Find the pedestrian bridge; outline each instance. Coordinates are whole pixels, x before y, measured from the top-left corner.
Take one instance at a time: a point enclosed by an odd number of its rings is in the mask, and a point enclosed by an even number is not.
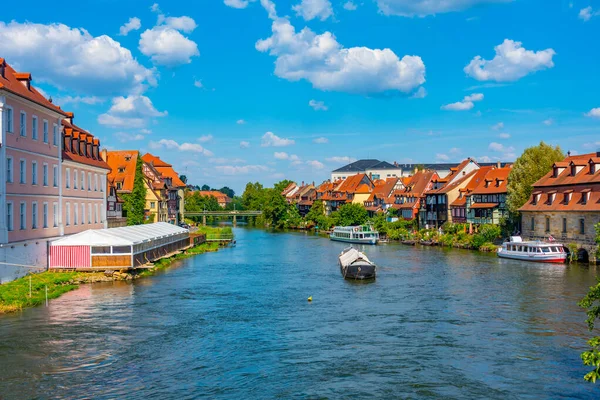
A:
[[[200,211],[196,212],[186,211],[184,214],[185,217],[195,217],[202,216],[203,220],[203,225],[206,225],[206,217],[232,217],[234,227],[237,223],[237,217],[253,217],[262,215],[262,211],[253,210],[243,211],[234,210],[230,211],[223,210],[221,211]]]

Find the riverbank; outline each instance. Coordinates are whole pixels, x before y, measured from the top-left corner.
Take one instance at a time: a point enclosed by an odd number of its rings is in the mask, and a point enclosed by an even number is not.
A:
[[[82,284],[88,284],[100,282],[125,281],[151,276],[158,271],[166,269],[174,262],[208,252],[219,251],[219,242],[206,242],[166,258],[158,260],[151,269],[129,271],[127,270],[104,272],[58,272],[48,271],[35,274],[31,274],[13,281],[0,285],[0,314],[16,312],[26,308],[38,306],[44,303],[48,300],[57,298],[67,292],[77,289]],[[209,228],[211,234],[215,235],[219,233],[219,228]]]

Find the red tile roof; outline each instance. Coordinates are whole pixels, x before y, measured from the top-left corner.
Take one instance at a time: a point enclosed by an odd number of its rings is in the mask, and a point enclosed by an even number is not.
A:
[[[556,177],[554,177],[554,168],[532,186],[536,187],[534,188],[551,186],[572,185],[587,183],[600,183],[600,164],[596,169],[595,174],[590,174],[589,164],[592,163],[598,164],[596,152],[587,154],[566,157],[562,162],[555,163],[555,167],[559,167],[566,168]],[[571,173],[571,165],[580,166],[580,171],[573,176]]]
[[[152,165],[162,176],[166,178],[170,178],[173,186],[179,188],[185,188],[186,184],[179,178],[179,174],[173,169],[171,165],[165,162],[158,157],[153,155],[147,152],[142,158],[144,162]]]
[[[129,151],[108,151],[106,163],[110,166],[111,170],[108,176],[109,180],[114,181],[115,185],[119,182],[121,182],[122,186],[119,192],[131,192],[133,189],[137,159],[140,156],[138,151],[131,150]],[[119,172],[122,168],[123,172]]]
[[[65,116],[67,115],[65,112],[45,98],[34,86],[30,84],[29,87],[22,81],[31,81],[31,74],[27,73],[18,73],[2,58],[0,58],[0,70],[4,65],[4,74],[0,76],[0,90],[4,89],[5,90],[43,106],[50,110]]]
[[[480,181],[478,185],[471,189],[471,184],[467,185],[467,189],[470,189],[470,194],[499,194],[507,192],[507,185],[508,177],[512,168],[509,165],[501,168],[493,168],[485,175],[484,179]],[[485,166],[480,169],[486,168]]]
[[[64,146],[62,153],[63,160],[71,161],[103,169],[110,170],[110,166],[101,158],[100,141],[88,132],[71,123],[66,119],[62,120],[64,140],[70,141],[73,138],[78,138],[86,143],[90,143],[92,148],[81,153],[79,147],[76,142],[72,148],[70,145]],[[89,151],[87,151],[91,149],[91,155]]]
[[[372,186],[372,182],[367,175],[363,173],[364,174],[358,174],[351,176],[347,177],[336,189],[336,191],[350,193],[354,193],[358,187],[363,181],[366,178],[369,183],[369,186]]]

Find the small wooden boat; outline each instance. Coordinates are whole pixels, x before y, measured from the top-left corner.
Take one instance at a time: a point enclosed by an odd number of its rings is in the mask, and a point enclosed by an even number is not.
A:
[[[415,246],[416,245],[416,241],[414,240],[403,240],[401,243],[405,245]]]
[[[359,280],[374,279],[376,276],[376,265],[369,260],[365,254],[352,247],[345,248],[339,256],[340,271],[345,279]]]
[[[436,244],[432,241],[428,240],[421,240],[420,243],[421,245],[426,246],[433,246]]]
[[[522,241],[521,237],[517,236],[512,236],[509,242],[505,242],[500,249],[498,249],[497,255],[502,258],[506,258],[527,261],[550,263],[566,263],[567,255],[562,244],[556,242],[526,241]]]

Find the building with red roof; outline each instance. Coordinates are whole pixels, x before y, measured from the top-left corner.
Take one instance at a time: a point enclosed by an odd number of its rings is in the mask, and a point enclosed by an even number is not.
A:
[[[160,178],[165,186],[167,201],[167,217],[166,222],[177,224],[183,220],[185,204],[185,195],[186,184],[182,182],[178,174],[171,165],[162,160],[157,156],[148,153],[141,157],[145,163],[151,166],[160,174]]]
[[[466,187],[463,196],[466,200],[464,209],[467,215],[466,222],[477,224],[500,224],[501,220],[509,215],[506,207],[507,187],[508,177],[513,166],[509,165],[501,168],[492,168],[476,186],[474,180]],[[483,166],[481,169],[488,168]],[[461,217],[463,212],[461,208]]]

